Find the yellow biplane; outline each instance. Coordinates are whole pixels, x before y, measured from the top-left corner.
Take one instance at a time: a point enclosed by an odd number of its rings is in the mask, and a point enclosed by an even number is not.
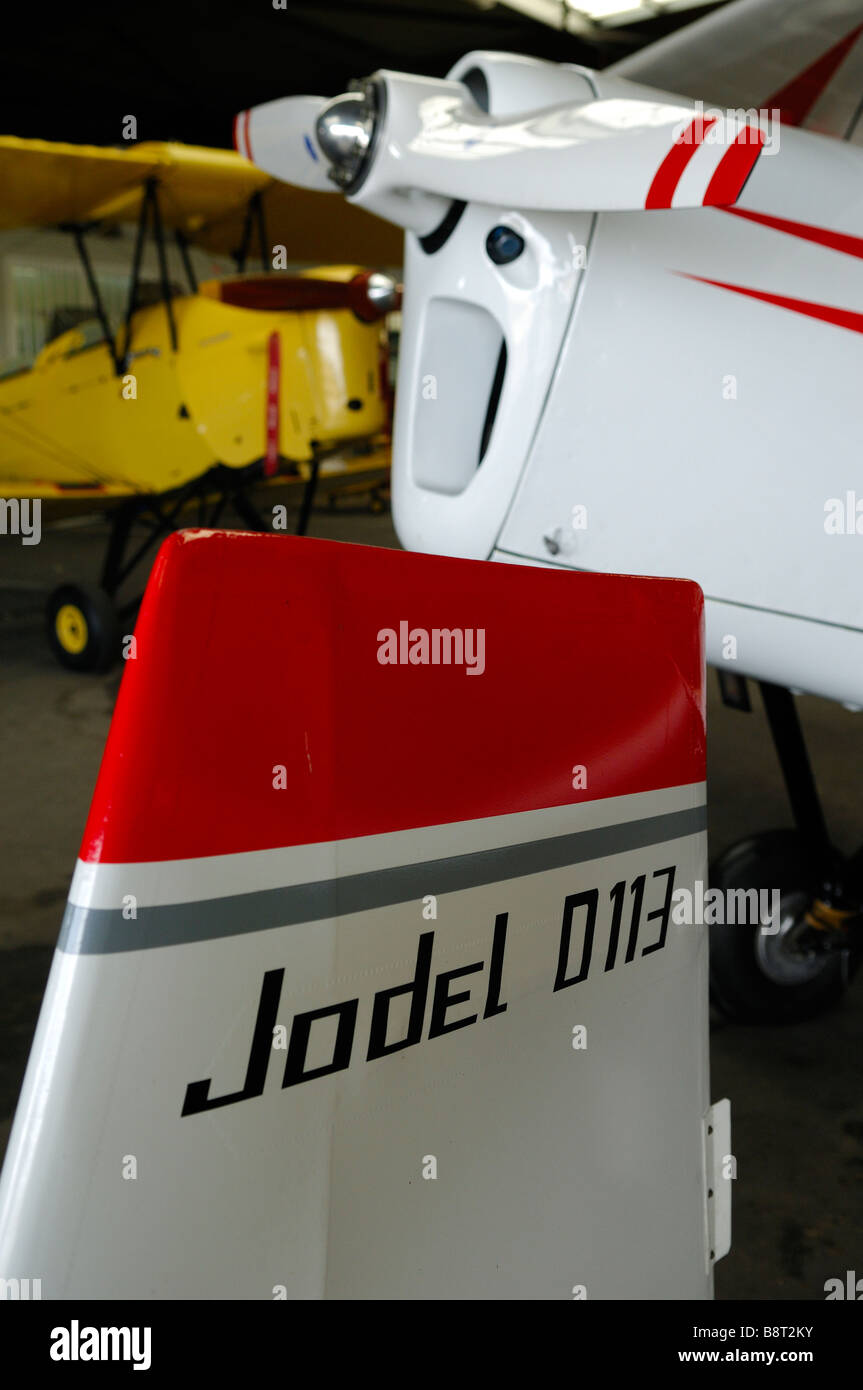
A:
[[[249,492],[267,479],[292,476],[304,482],[298,530],[305,531],[321,464],[334,453],[364,471],[387,467],[390,396],[384,322],[399,300],[395,280],[364,265],[399,266],[402,239],[388,224],[322,194],[296,190],[273,180],[237,153],[172,144],[141,144],[120,150],[0,137],[0,230],[33,226],[61,228],[74,239],[92,302],[26,366],[0,376],[0,498],[92,500],[113,503],[112,525],[99,588],[67,584],[52,594],[48,606],[49,639],[60,662],[77,669],[105,669],[117,652],[120,618],[134,603],[117,608],[118,590],[193,504],[196,524],[215,525],[231,505],[246,527],[265,528]],[[119,329],[111,325],[89,249],[89,234],[127,222],[135,225],[126,311]],[[238,273],[198,284],[189,252],[192,246],[231,256]],[[158,294],[141,281],[142,258],[149,234],[155,243],[159,273]],[[168,249],[173,244],[188,283],[182,292],[169,276]],[[316,268],[291,275],[272,268],[280,263],[321,262]],[[262,271],[249,274],[246,265],[257,240]]]

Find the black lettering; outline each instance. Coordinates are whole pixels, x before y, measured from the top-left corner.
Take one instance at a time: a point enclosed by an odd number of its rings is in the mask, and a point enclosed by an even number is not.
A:
[[[181,1117],[235,1103],[261,1095],[264,1088],[272,1048],[273,1032],[282,988],[284,969],[266,972],[264,976],[244,1086],[242,1090],[225,1096],[208,1099],[212,1079],[197,1081],[187,1086]]]
[[[477,1022],[477,1014],[449,1023],[445,1023],[445,1016],[449,1007],[462,1003],[470,998],[470,990],[451,996],[448,992],[450,981],[483,969],[483,961],[468,966],[441,973],[437,978],[435,984],[430,1026],[428,1035],[430,1039]]]
[[[578,894],[569,895],[565,900],[557,972],[554,988],[554,992],[585,980],[589,970],[596,919],[599,893],[597,889],[590,889]],[[570,978],[565,975],[569,956],[574,912],[579,906],[587,906],[587,913],[581,961],[578,974]]]
[[[626,884],[625,879],[616,883],[609,893],[613,903],[613,912],[609,943],[604,971],[608,972],[615,966],[625,894]]]
[[[509,913],[501,913],[496,915],[489,971],[489,981],[487,997],[483,1016],[484,1020],[507,1010],[508,1004],[499,1002],[502,979],[502,973]]]
[[[327,1075],[347,1068],[350,1064],[359,999],[352,999],[338,1004],[296,1015],[292,1027],[282,1087],[284,1088]],[[312,1024],[315,1020],[339,1014],[339,1019],[332,1061],[307,1072],[304,1069]]]
[[[640,923],[641,912],[645,883],[645,875],[641,874],[634,879],[630,889],[634,899],[633,904],[627,948],[625,959],[625,963],[630,963],[634,957]]]
[[[434,933],[428,932],[421,935],[419,939],[416,971],[413,979],[405,985],[376,993],[374,1000],[367,1060],[372,1060],[396,1052],[419,1042],[421,1038],[429,980]],[[386,1042],[390,1002],[395,997],[404,994],[413,994],[406,1038],[393,1043]]]
[[[665,944],[671,909],[676,866],[654,871],[653,878],[664,874],[668,875],[668,879],[663,907],[647,914],[647,921],[660,917],[661,921],[661,927],[659,936],[656,942],[643,948],[642,955],[647,955],[662,948]]]

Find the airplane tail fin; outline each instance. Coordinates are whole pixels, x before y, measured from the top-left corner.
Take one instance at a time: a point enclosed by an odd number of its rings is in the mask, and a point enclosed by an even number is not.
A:
[[[142,603],[0,1184],[0,1273],[5,1285],[39,1277],[44,1298],[568,1297],[585,1284],[591,1297],[707,1297],[712,1284],[703,1121],[708,1109],[706,932],[672,919],[673,893],[705,877],[703,645],[700,590],[688,582],[578,574],[278,537],[187,531],[164,543]]]

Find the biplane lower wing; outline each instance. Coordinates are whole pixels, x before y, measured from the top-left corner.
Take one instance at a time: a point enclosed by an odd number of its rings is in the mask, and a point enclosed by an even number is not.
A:
[[[152,574],[123,680],[0,1185],[0,1276],[41,1277],[43,1298],[707,1298],[713,1288],[705,1129],[708,1109],[706,931],[671,919],[672,894],[705,878],[704,705],[700,590],[689,582],[554,572],[287,538],[187,531],[166,542]]]
[[[0,490],[7,499],[40,499],[63,503],[84,500],[99,502],[132,497],[147,497],[147,493],[130,485],[112,482],[87,484],[78,483],[67,485],[37,478],[21,480],[4,478],[0,484]],[[320,462],[319,473],[321,479],[336,479],[344,477],[362,477],[379,473],[383,478],[388,475],[391,464],[391,449],[388,442],[380,441],[363,451],[335,451]],[[307,482],[311,475],[311,465],[306,462],[298,462],[294,475],[283,472],[269,477],[263,476],[255,479],[255,488],[288,488],[295,482]],[[198,504],[196,500],[188,503],[189,508]],[[204,486],[204,497],[208,495]]]
[[[67,486],[54,482],[39,480],[17,480],[4,478],[0,483],[3,495],[8,499],[39,499],[66,502],[81,500],[106,501],[138,495],[136,490],[130,486],[117,483],[93,484],[78,484]]]

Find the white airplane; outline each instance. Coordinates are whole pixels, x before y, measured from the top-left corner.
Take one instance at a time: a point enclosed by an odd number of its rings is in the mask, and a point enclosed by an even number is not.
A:
[[[833,123],[857,113],[841,75],[857,58],[847,5],[822,6],[816,35],[795,29],[787,48],[809,75],[770,74],[784,122],[694,108],[690,96],[750,105],[747,72],[767,70],[760,39],[800,5],[744,4],[656,49],[627,68],[603,75],[506,56],[470,54],[444,83],[383,72],[344,98],[279,102],[240,117],[237,143],[270,171],[317,188],[332,186],[407,228],[406,291],[395,454],[395,518],[405,546],[431,555],[226,532],[185,531],[163,546],[140,612],[0,1181],[0,1298],[710,1298],[715,1263],[729,1249],[733,1157],[728,1100],[710,1103],[706,937],[700,917],[678,918],[674,899],[702,899],[707,866],[701,595],[695,584],[649,576],[689,573],[706,589],[710,659],[763,682],[800,809],[817,823],[788,685],[860,700],[860,614],[850,588],[855,540],[826,533],[821,495],[843,499],[851,463],[848,287],[829,284],[863,233],[858,149],[793,128],[821,84]],[[837,890],[809,876],[804,829],[752,844],[725,880],[769,889],[787,868],[784,918],[770,898],[771,927],[724,928],[719,940],[749,944],[726,961],[726,998],[757,1015],[811,1011],[837,994],[849,965]],[[657,71],[677,53],[696,89],[678,98],[632,80],[682,85]],[[821,395],[798,380],[816,355],[793,331],[824,334]],[[807,911],[842,949],[820,953],[797,941]],[[805,448],[818,439],[825,478],[813,486]],[[386,759],[367,732],[389,710]],[[742,332],[761,315],[786,332]],[[741,88],[719,82],[724,64],[743,75]],[[738,640],[736,666],[722,652],[726,634]],[[649,577],[568,572],[619,568]],[[492,557],[531,569],[469,563]]]
[[[782,930],[717,927],[712,944],[712,986],[718,1002],[736,1017],[776,1020],[804,1017],[839,997],[860,952],[863,852],[844,861],[830,843],[791,692],[804,691],[863,706],[863,478],[860,471],[860,401],[863,373],[863,5],[859,0],[739,0],[602,72],[507,54],[469,52],[443,80],[382,70],[335,99],[291,97],[244,112],[236,123],[238,148],[272,175],[306,187],[339,189],[348,200],[405,228],[405,291],[393,459],[393,513],[405,548],[507,562],[696,579],[705,592],[707,659],[719,668],[725,700],[749,708],[745,676],[759,681],[797,825],[736,844],[713,868],[718,886],[782,886]]]

